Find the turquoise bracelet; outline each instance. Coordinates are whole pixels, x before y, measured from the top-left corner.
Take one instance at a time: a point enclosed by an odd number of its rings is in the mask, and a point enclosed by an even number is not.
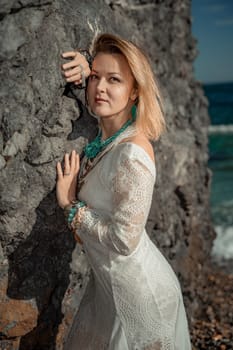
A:
[[[70,205],[65,208],[64,209],[66,215],[67,217],[68,225],[69,227],[72,222],[78,210],[86,205],[83,201],[79,201],[77,202],[72,202],[71,205]]]

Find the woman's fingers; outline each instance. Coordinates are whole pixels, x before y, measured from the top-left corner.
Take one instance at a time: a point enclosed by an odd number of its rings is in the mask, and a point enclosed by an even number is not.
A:
[[[70,52],[64,52],[62,55],[63,58],[70,58],[71,60],[72,61],[62,64],[62,70],[65,77],[66,81],[70,83],[74,83],[77,85],[81,84],[83,79],[82,72],[86,78],[90,75],[91,70],[90,69],[89,64],[86,59],[85,56],[78,52],[72,51],[68,51]]]
[[[65,166],[64,175],[67,174],[76,175],[79,169],[80,164],[79,163],[79,156],[74,149],[71,153],[70,156],[67,152],[65,155]]]
[[[78,172],[80,167],[80,160],[79,153],[78,155],[74,149],[71,154],[71,172],[75,175],[77,175]]]
[[[56,168],[57,170],[57,176],[56,193],[59,206],[63,208],[72,202],[73,199],[76,198],[77,184],[77,178],[79,167],[79,156],[77,155],[75,149],[70,154],[65,152],[64,159],[64,170],[63,172],[61,162],[57,162]]]
[[[80,64],[85,68],[89,67],[89,65],[84,56],[78,52],[75,52],[77,53],[73,56],[71,57],[74,59],[69,62],[65,63],[62,65],[62,69],[65,70],[76,67]]]
[[[63,174],[62,167],[60,162],[58,162],[56,168],[57,168],[57,172],[58,180],[59,180],[63,178]]]
[[[64,167],[65,167],[64,171],[64,175],[66,175],[70,174],[70,162],[69,155],[70,154],[66,153],[64,159],[64,164],[65,162]]]
[[[65,73],[73,74],[81,71],[82,69],[85,73],[89,74],[90,68],[89,69],[89,64],[86,59],[81,53],[77,52],[66,52],[68,53],[64,53],[63,56],[65,58],[73,58],[72,60],[68,62],[61,65],[62,69]],[[75,69],[74,73],[73,71],[72,73],[72,69]],[[81,65],[82,67],[79,66]]]
[[[77,174],[80,168],[80,158],[79,154],[76,154],[76,169],[75,170]]]
[[[80,80],[75,80],[74,83],[76,85],[80,85],[82,83],[82,79],[78,79]]]
[[[76,152],[74,149],[71,154],[71,165],[70,169],[72,173],[75,172],[76,168]]]
[[[80,82],[82,82],[82,79],[80,74],[78,74],[71,77],[67,78],[66,77],[66,81],[71,83],[72,82],[77,82],[75,81]]]
[[[64,72],[65,77],[69,78],[71,76],[79,74],[81,77],[81,74],[82,70],[80,66],[79,66],[77,67],[76,67],[72,69],[68,70]]]
[[[81,80],[82,78],[81,79],[81,75],[82,74],[78,73],[71,76],[67,77],[66,78],[67,83],[68,82],[72,82]]]
[[[69,52],[64,52],[60,55],[64,58],[75,57],[75,55],[78,53],[75,51],[67,51]]]
[[[88,77],[90,75],[90,71],[89,67],[85,68],[84,68],[83,64],[81,68],[79,64],[78,65],[76,64],[75,68],[64,71],[63,69],[63,74],[68,82],[70,78],[71,79],[75,79],[79,78],[79,80],[82,76],[82,72],[84,73],[85,77]]]
[[[64,71],[68,69],[73,69],[71,68],[78,67],[76,66],[81,63],[76,62],[79,61],[75,59],[71,61],[62,65],[62,68]]]
[[[64,161],[64,171],[63,173],[61,162],[57,162],[57,164],[56,166],[58,179],[62,179],[70,175],[76,176],[79,170],[80,166],[80,158],[78,154],[77,154],[75,150],[74,150],[70,153],[72,154],[66,153],[65,152]]]

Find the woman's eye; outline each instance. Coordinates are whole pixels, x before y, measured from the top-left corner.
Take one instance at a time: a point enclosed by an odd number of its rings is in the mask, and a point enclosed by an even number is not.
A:
[[[110,77],[110,81],[113,82],[120,82],[120,79],[116,77],[112,76],[114,77]]]
[[[93,80],[97,79],[97,75],[93,74],[91,74],[90,77],[91,80]]]

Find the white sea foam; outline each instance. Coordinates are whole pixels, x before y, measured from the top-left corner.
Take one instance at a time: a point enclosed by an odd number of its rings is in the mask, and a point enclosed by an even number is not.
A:
[[[211,134],[229,134],[233,133],[233,124],[226,125],[222,124],[220,125],[210,125],[208,128],[208,133]]]
[[[217,235],[216,240],[215,238],[213,247],[212,251],[212,254],[215,258],[220,259],[222,258],[227,259],[233,259],[233,226],[230,226],[226,227],[218,225],[219,226],[215,226],[215,228]]]
[[[223,199],[221,196],[221,192],[219,193],[218,191],[218,195],[214,195],[216,196],[215,201],[212,205],[211,210],[211,214],[213,222],[215,227],[221,227],[221,230],[224,231],[226,227],[233,227],[233,198],[227,199]],[[222,196],[226,197],[226,193],[228,192],[224,192]],[[229,192],[230,190],[230,185],[229,187]],[[215,202],[218,201],[217,203]]]

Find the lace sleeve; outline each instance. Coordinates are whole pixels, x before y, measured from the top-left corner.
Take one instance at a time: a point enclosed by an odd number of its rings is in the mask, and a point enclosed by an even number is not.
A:
[[[97,210],[87,208],[83,209],[79,226],[76,233],[85,241],[85,235],[91,235],[102,244],[116,252],[125,255],[131,254],[137,246],[144,229],[150,209],[152,197],[155,178],[151,171],[144,160],[143,155],[150,163],[149,156],[141,149],[144,154],[132,153],[123,152],[120,156],[115,173],[111,180],[111,191],[113,191],[113,211],[111,216],[107,218]]]

